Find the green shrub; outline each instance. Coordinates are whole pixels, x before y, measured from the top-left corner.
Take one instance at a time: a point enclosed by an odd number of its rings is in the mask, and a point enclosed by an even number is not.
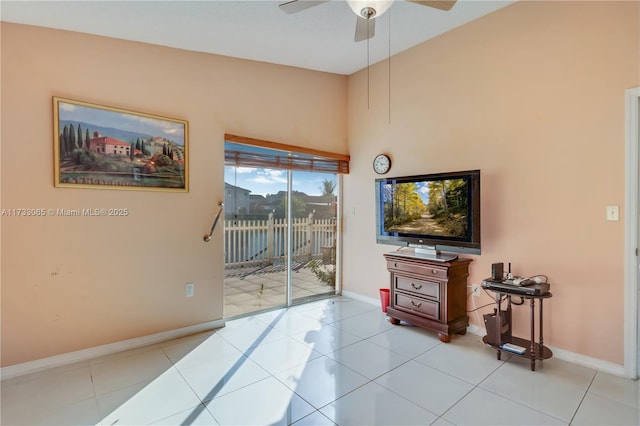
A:
[[[325,266],[319,261],[314,259],[310,261],[309,266],[312,271],[320,281],[324,282],[330,286],[335,287],[336,281],[336,272],[335,267],[329,266]]]

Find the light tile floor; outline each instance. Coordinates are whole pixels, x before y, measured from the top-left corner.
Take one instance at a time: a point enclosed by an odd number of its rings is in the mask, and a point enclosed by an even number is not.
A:
[[[275,310],[228,321],[225,328],[8,380],[2,381],[2,425],[11,425],[229,425],[537,425],[640,425],[640,382],[628,380],[552,358],[538,364],[537,371],[531,372],[527,361],[514,357],[498,361],[494,350],[485,346],[477,335],[455,336],[449,344],[441,343],[435,334],[406,324],[392,326],[378,307],[341,296],[287,309]]]

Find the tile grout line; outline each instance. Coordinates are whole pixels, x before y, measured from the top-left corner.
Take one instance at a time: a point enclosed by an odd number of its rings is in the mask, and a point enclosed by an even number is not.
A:
[[[598,373],[598,370],[596,370],[587,387],[570,420],[569,425],[573,424],[574,419],[577,414],[593,383]]]

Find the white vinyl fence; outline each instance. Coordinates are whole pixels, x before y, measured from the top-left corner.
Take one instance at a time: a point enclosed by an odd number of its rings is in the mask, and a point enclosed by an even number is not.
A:
[[[287,220],[283,218],[277,219],[270,212],[268,220],[224,220],[225,248],[225,267],[232,267],[265,264],[271,264],[284,261],[286,257],[287,241]],[[331,247],[335,245],[336,231],[336,219],[314,219],[312,212],[308,217],[298,218],[293,218],[293,258],[297,260],[322,256],[322,247]]]

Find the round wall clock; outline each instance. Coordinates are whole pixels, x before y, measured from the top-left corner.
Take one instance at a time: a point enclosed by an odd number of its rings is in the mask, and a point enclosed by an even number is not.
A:
[[[378,174],[385,174],[390,170],[391,166],[391,161],[389,156],[385,154],[378,154],[374,159],[373,163],[373,167],[374,171]]]

